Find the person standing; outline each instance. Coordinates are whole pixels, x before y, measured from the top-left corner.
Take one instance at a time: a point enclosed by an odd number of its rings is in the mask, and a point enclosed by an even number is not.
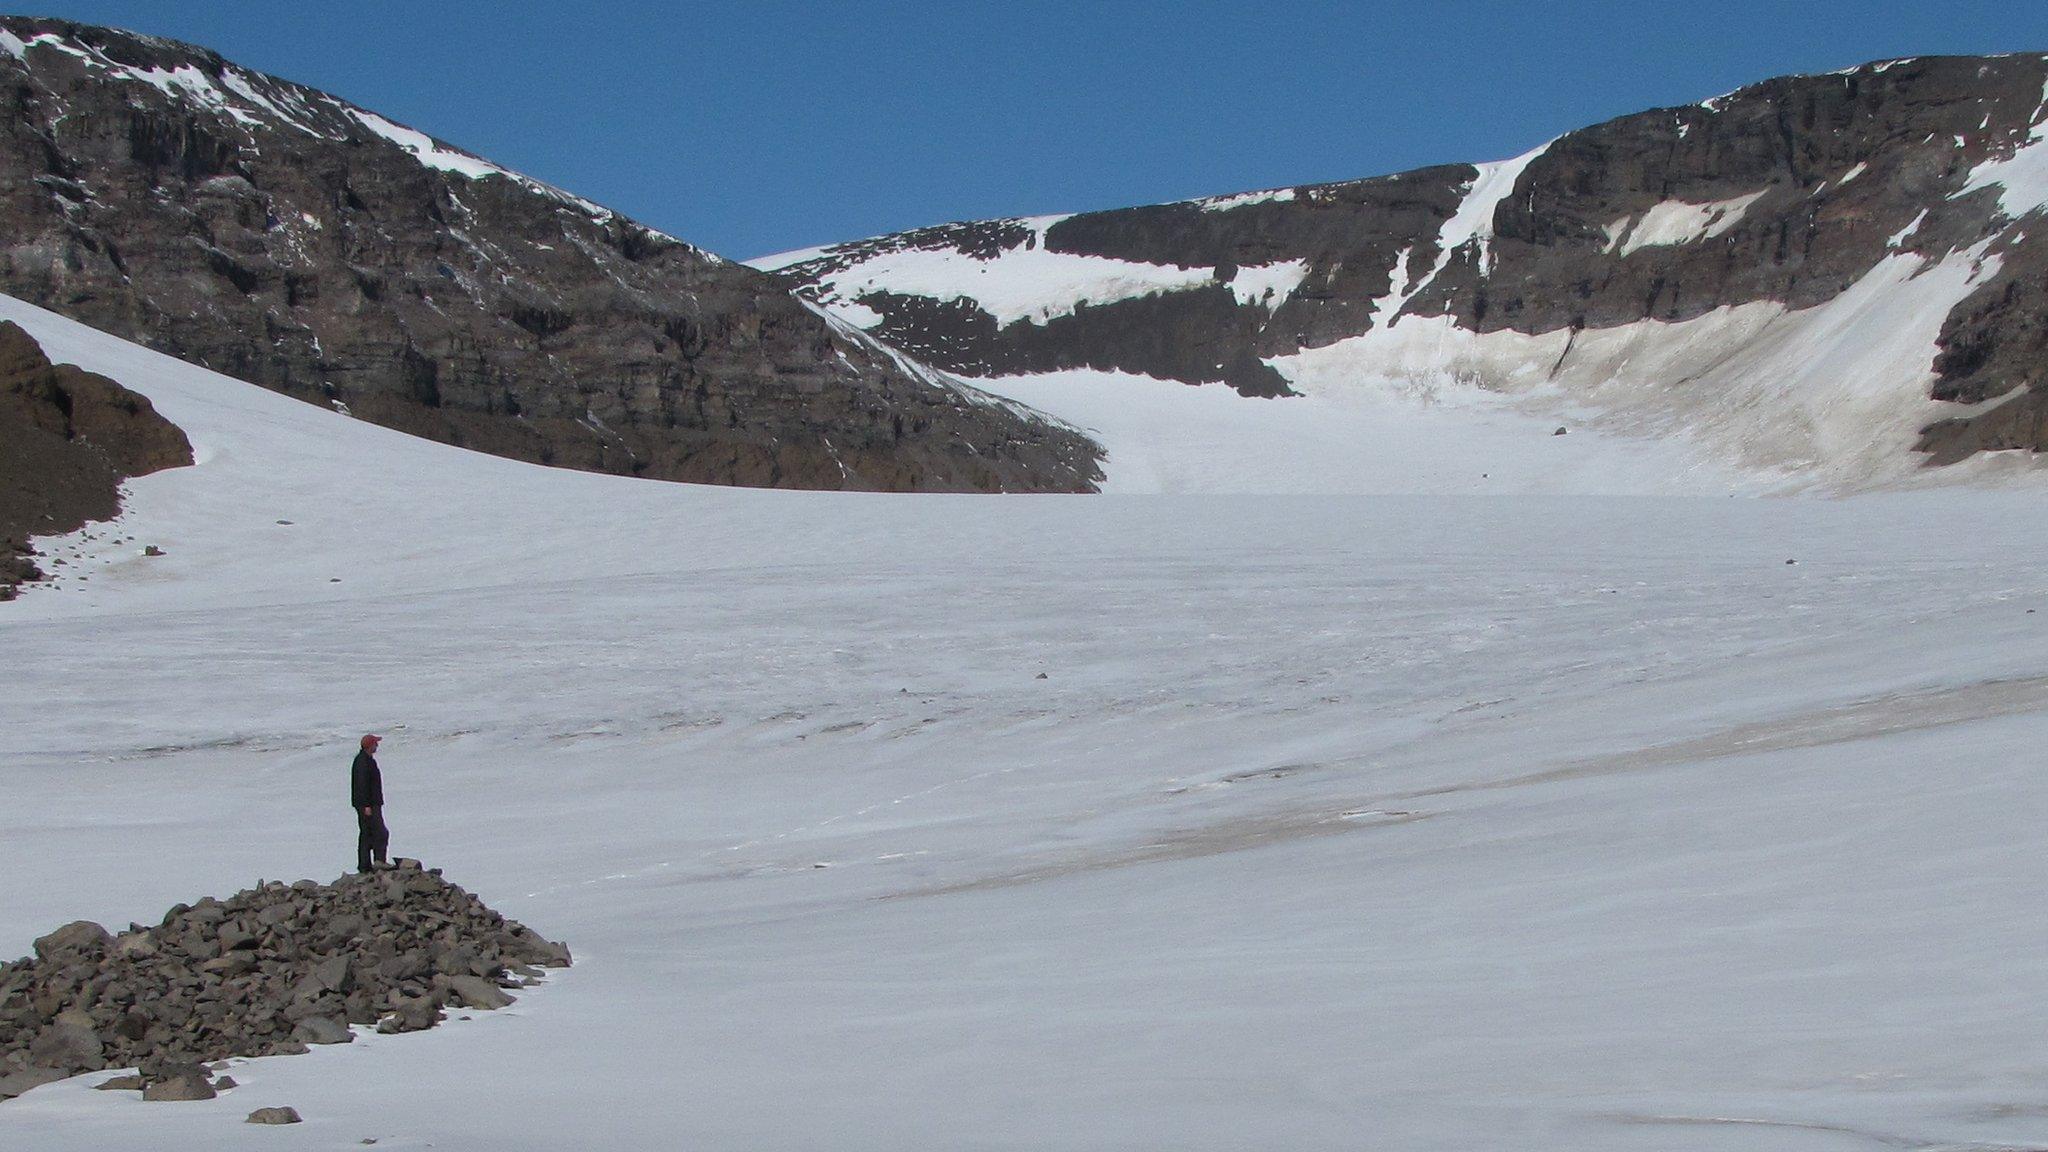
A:
[[[351,800],[358,822],[357,871],[370,872],[374,865],[386,866],[389,834],[382,815],[384,801],[380,769],[374,756],[382,739],[374,734],[366,734],[361,738],[359,751],[353,762],[351,776]]]

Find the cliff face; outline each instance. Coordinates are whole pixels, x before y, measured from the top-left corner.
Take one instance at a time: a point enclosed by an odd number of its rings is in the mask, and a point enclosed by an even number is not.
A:
[[[244,70],[193,46],[56,21],[5,17],[0,30],[0,290],[218,371],[406,431],[518,459],[655,478],[764,486],[901,490],[1088,490],[1097,476],[1095,447],[1081,435],[923,369],[794,299],[778,282],[310,88]]]
[[[856,323],[936,365],[981,377],[1089,367],[1228,387],[1262,397],[1297,390],[1343,352],[1354,375],[1414,379],[1432,372],[1510,391],[1547,380],[1597,390],[1619,379],[1637,390],[1709,388],[1767,333],[1743,318],[1765,314],[1808,326],[1816,344],[1849,313],[1879,341],[1904,312],[1924,311],[1935,294],[1909,282],[1941,266],[1959,270],[1934,335],[1884,368],[1922,401],[1908,447],[1941,464],[1987,449],[2048,447],[2048,236],[2037,217],[2048,202],[2048,64],[2031,56],[1897,60],[1829,75],[1775,79],[1699,105],[1650,111],[1572,133],[1513,161],[1070,216],[948,225],[757,261]],[[1717,335],[1655,374],[1637,364],[1573,371],[1588,350],[1695,337],[1710,326]],[[1791,379],[1809,368],[1785,354],[1750,367]],[[1882,288],[1897,305],[1889,314],[1864,299]],[[1435,350],[1395,334],[1428,330]]]
[[[70,365],[53,365],[33,338],[12,322],[0,322],[0,600],[12,599],[16,584],[43,576],[31,556],[30,537],[70,533],[90,521],[111,519],[119,510],[121,480],[194,462],[185,434],[156,412],[148,399],[110,379]]]

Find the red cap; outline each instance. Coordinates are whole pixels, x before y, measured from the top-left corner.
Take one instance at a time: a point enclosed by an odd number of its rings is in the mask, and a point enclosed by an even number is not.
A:
[[[363,749],[368,750],[374,748],[375,745],[380,742],[381,737],[375,734],[366,734],[361,737],[360,745]]]

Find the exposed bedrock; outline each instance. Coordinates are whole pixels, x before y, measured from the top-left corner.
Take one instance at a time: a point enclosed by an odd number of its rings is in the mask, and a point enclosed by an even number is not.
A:
[[[110,379],[70,365],[53,365],[33,338],[12,322],[0,322],[0,600],[11,598],[18,584],[42,578],[31,551],[31,537],[67,534],[92,521],[112,519],[119,511],[121,482],[128,478],[193,463],[193,452],[183,432],[160,416],[147,399]]]
[[[0,31],[0,290],[214,370],[409,432],[518,459],[662,479],[783,487],[972,491],[1087,491],[1098,476],[1096,448],[1082,434],[934,375],[817,314],[774,280],[315,90],[239,68],[200,48],[60,21],[1,17]]]
[[[2039,415],[2048,369],[2048,230],[2037,217],[2048,205],[2048,67],[2039,55],[1984,58],[1923,58],[1767,81],[1699,105],[1646,111],[1571,133],[1515,161],[1425,169],[1386,177],[1063,217],[946,225],[759,261],[813,297],[934,364],[985,377],[1088,366],[1273,395],[1290,387],[1286,357],[1384,329],[1401,317],[1448,317],[1462,332],[1539,334],[1686,322],[1732,306],[1772,301],[1794,314],[1837,300],[1888,260],[1969,263],[1969,292],[1948,311],[1936,341],[1890,369],[1923,399],[1958,404],[1952,421],[1934,420],[1918,447],[1943,463],[1992,447],[2048,447]],[[960,270],[966,260],[986,268],[977,286]],[[1995,408],[1982,402],[2025,393],[2025,398]]]

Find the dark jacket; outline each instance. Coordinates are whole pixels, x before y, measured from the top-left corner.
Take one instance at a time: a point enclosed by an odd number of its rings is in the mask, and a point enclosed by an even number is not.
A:
[[[351,803],[354,808],[381,807],[384,803],[380,770],[375,759],[367,750],[360,751],[352,764],[351,781]]]

